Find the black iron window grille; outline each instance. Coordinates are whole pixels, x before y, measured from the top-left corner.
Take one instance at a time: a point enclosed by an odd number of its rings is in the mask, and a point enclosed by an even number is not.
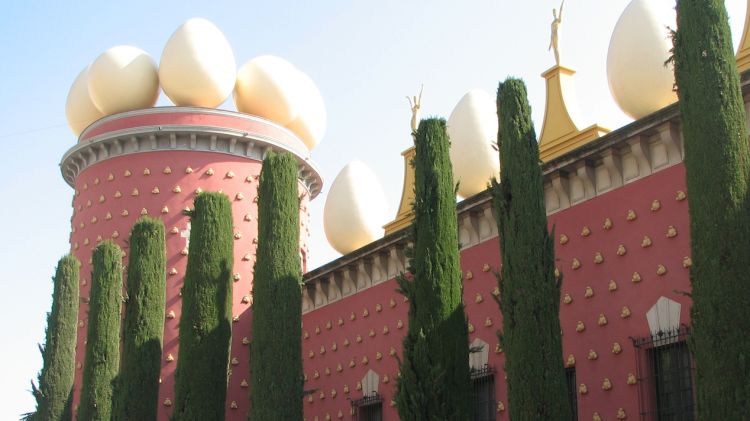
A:
[[[569,367],[565,368],[565,372],[567,391],[567,395],[569,403],[571,408],[572,414],[572,420],[578,420],[577,392],[577,384],[575,367]]]
[[[367,395],[360,399],[352,401],[353,417],[354,421],[382,421],[382,398],[380,394],[376,393],[371,393],[373,394]]]
[[[495,372],[493,368],[485,364],[481,369],[472,369],[471,374],[473,398],[473,403],[475,415],[475,420],[480,421],[495,421]]]
[[[694,405],[695,401],[693,379],[695,371],[694,363],[687,346],[687,339],[691,333],[688,326],[682,326],[676,330],[661,332],[641,338],[631,338],[636,352],[636,366],[638,374],[639,404],[641,420],[681,421],[691,421],[695,419]]]

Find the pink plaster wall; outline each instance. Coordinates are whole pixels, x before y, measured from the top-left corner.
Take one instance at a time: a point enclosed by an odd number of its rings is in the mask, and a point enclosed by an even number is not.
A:
[[[604,419],[615,419],[618,409],[623,408],[630,420],[638,417],[638,387],[626,384],[628,373],[637,374],[635,351],[630,338],[650,335],[645,314],[662,295],[682,304],[681,323],[688,324],[690,300],[674,290],[689,290],[688,270],[682,267],[683,258],[690,255],[687,201],[676,201],[677,190],[685,191],[684,167],[680,165],[660,172],[551,216],[549,227],[556,226],[557,265],[564,275],[562,293],[572,295],[572,304],[562,304],[560,313],[563,336],[563,361],[570,354],[574,355],[578,383],[587,384],[588,394],[578,396],[579,419],[591,419],[595,411]],[[305,388],[318,390],[304,402],[305,416],[308,421],[332,419],[350,419],[350,401],[363,397],[356,387],[370,368],[380,375],[384,420],[398,420],[396,409],[390,406],[398,370],[396,359],[388,354],[392,346],[401,356],[401,340],[406,331],[408,305],[396,291],[395,280],[383,283],[304,315],[303,353],[306,378]],[[469,339],[480,338],[489,344],[489,365],[496,369],[496,398],[506,409],[497,413],[497,420],[507,420],[508,401],[503,369],[504,353],[496,351],[497,332],[502,326],[502,316],[491,294],[497,285],[494,273],[500,267],[499,240],[495,237],[460,252],[464,276],[464,300],[469,321],[475,328]],[[614,386],[609,392],[602,389],[603,378],[609,378]],[[675,237],[666,238],[668,225],[673,225],[679,234]],[[646,234],[652,239],[653,245],[642,249],[641,242]],[[619,317],[623,306],[628,306],[633,314],[627,318]],[[660,263],[669,270],[662,277],[655,274]],[[623,350],[620,354],[612,354],[613,343],[618,341]],[[618,257],[616,250],[621,243],[626,246],[627,254]],[[595,290],[592,298],[583,298],[587,285]],[[601,252],[605,260],[599,264],[594,263],[595,252]],[[653,200],[660,200],[661,208],[657,211],[650,211]],[[607,325],[599,326],[597,322],[600,313],[607,317]],[[615,292],[608,291],[609,280],[615,280],[618,286]],[[636,211],[637,219],[630,221],[626,218],[629,209]],[[576,333],[576,325],[579,320],[585,323],[585,331]],[[614,225],[608,230],[603,228],[605,218],[610,218]],[[634,284],[631,279],[636,270],[643,280]],[[570,266],[575,257],[582,265],[575,271]],[[586,359],[591,349],[599,355],[597,360]],[[568,235],[568,244],[560,245],[560,234]],[[585,225],[592,231],[587,237],[580,235]],[[405,324],[401,330],[396,327],[399,319]],[[342,392],[345,384],[351,389],[348,394]],[[369,360],[368,365],[361,362],[366,355]],[[387,384],[382,381],[386,374],[390,380]],[[389,334],[382,334],[385,326],[389,328]],[[378,352],[383,355],[382,360],[375,358]],[[338,350],[331,350],[334,342]],[[344,339],[351,345],[343,346]]]
[[[159,419],[167,420],[172,408],[163,404],[168,399],[173,402],[174,370],[179,359],[178,330],[181,307],[180,291],[188,258],[180,253],[187,243],[180,233],[185,230],[189,219],[181,213],[184,207],[192,208],[197,187],[207,192],[222,190],[232,200],[235,232],[242,236],[235,239],[234,270],[241,278],[234,284],[233,314],[240,317],[233,325],[231,357],[237,359],[238,365],[232,365],[227,400],[227,420],[245,420],[249,405],[247,390],[240,386],[243,379],[249,380],[249,348],[242,344],[242,338],[250,336],[250,304],[241,303],[243,298],[251,292],[257,236],[257,180],[262,162],[217,153],[186,151],[140,153],[109,159],[85,169],[76,180],[76,192],[73,202],[72,232],[70,240],[72,251],[81,261],[82,297],[88,297],[90,292],[91,253],[99,238],[113,238],[128,253],[127,240],[131,228],[144,208],[151,217],[160,217],[166,225],[167,271],[174,269],[178,272],[167,276],[167,293],[166,312],[174,311],[176,318],[165,320],[164,343],[159,401]],[[76,363],[83,365],[88,306],[84,300],[81,305],[79,318],[83,325],[79,328]],[[307,206],[310,195],[304,195],[301,213],[302,231],[300,248],[308,255],[307,240],[309,236]],[[74,407],[79,403],[82,369],[76,369]],[[229,409],[232,400],[237,403],[238,409]],[[171,354],[174,358],[174,362],[167,362],[166,357]],[[209,169],[213,169],[213,175],[206,174]],[[192,173],[185,172],[188,166],[192,169]],[[122,197],[116,198],[116,192],[120,192]],[[143,174],[146,169],[150,171],[149,175]],[[181,191],[173,191],[178,185]],[[171,233],[175,227],[179,232]]]

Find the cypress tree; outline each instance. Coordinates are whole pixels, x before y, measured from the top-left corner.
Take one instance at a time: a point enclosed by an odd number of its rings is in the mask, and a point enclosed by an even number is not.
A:
[[[499,230],[502,266],[499,278],[500,297],[499,302],[503,318],[503,330],[501,340],[506,357],[505,370],[507,376],[509,415],[512,420],[571,420],[572,414],[568,399],[562,356],[559,315],[560,284],[556,281],[554,271],[554,249],[552,237],[548,231],[543,192],[543,177],[539,159],[539,151],[524,83],[518,79],[509,78],[499,85],[497,97],[498,118],[500,123],[498,137],[502,175],[500,184],[493,180],[492,187],[493,205]]]
[[[396,395],[397,409],[402,420],[471,420],[471,392],[467,320],[463,309],[455,194],[451,165],[448,153],[449,145],[444,119],[427,119],[420,122],[415,138],[416,156],[413,163],[415,170],[415,220],[413,224],[414,245],[411,251],[410,268],[412,280],[404,276],[398,278],[401,291],[410,299],[409,328],[403,343],[403,360],[400,365],[402,375],[398,382]]]
[[[299,206],[297,176],[297,164],[291,155],[269,153],[264,161],[260,177],[258,195],[258,225],[259,231],[253,290],[254,303],[253,308],[251,357],[250,361],[252,390],[251,420],[299,420],[303,419],[302,396],[303,392],[301,343],[301,266],[299,254]]]
[[[186,213],[191,217],[191,228],[188,260],[182,295],[182,314],[179,325],[179,336],[180,350],[175,376],[175,406],[173,417],[174,421],[203,420],[224,420],[232,318],[233,222],[230,200],[223,193],[209,192],[199,194],[195,200],[195,209]]]
[[[748,199],[748,177],[750,162],[745,114],[724,0],[679,0],[677,4],[677,30],[673,37],[675,74],[682,120],[691,233],[691,248],[693,264],[690,272],[693,304],[691,309],[692,333],[689,344],[696,361],[697,410],[701,419],[741,419],[750,412],[750,337],[742,332],[750,332],[750,318],[745,314],[750,305],[750,272],[746,269],[750,256],[750,227]]]
[[[138,220],[133,226],[130,237],[130,253],[127,272],[127,295],[123,331],[123,342],[120,372],[116,384],[116,393],[113,405],[113,421],[129,421],[156,420],[164,322],[166,276],[165,229],[161,220],[145,217]]]
[[[119,368],[120,322],[120,313],[122,298],[122,250],[114,243],[107,239],[93,250],[93,267],[90,298],[85,363],[78,417],[78,421],[110,421],[111,413],[113,392],[112,385]]]
[[[37,404],[35,413],[29,414],[31,419],[55,421],[69,420],[73,417],[71,412],[72,390],[74,381],[76,337],[78,312],[79,290],[79,275],[80,263],[73,255],[67,255],[59,260],[53,280],[54,285],[51,310],[47,317],[46,338],[44,347],[40,347],[43,358],[43,366],[38,378],[38,388],[32,383],[32,388]]]

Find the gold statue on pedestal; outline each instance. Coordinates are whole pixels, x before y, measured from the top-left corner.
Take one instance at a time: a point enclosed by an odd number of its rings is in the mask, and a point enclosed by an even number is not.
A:
[[[553,20],[551,24],[551,30],[549,50],[553,50],[556,64],[542,74],[546,81],[546,99],[544,119],[539,139],[540,153],[540,158],[546,162],[556,158],[601,136],[610,131],[595,124],[579,130],[577,119],[581,117],[577,112],[576,102],[573,98],[574,93],[573,80],[574,70],[560,65],[559,38],[559,30],[561,24],[564,4],[563,0],[558,9],[553,9]]]
[[[562,17],[564,2],[564,0],[562,0],[559,10],[559,12],[553,8],[553,20],[551,24],[551,34],[550,43],[548,49],[553,51],[557,65],[560,65],[559,45],[559,41],[558,30],[560,25],[562,21]]]
[[[415,147],[413,145],[406,150],[401,154],[404,158],[404,182],[401,199],[396,217],[394,220],[384,225],[385,234],[387,235],[406,227],[410,224],[414,217],[412,206],[414,199],[414,169],[411,163],[416,153]],[[406,96],[412,112],[411,125],[411,136],[415,140],[420,119],[421,101],[423,90],[423,85],[422,85],[418,96]]]
[[[419,97],[416,96],[410,97],[407,95],[406,97],[409,103],[412,113],[411,123],[412,135],[416,133],[418,127],[419,121],[421,104],[421,100],[423,89],[423,84],[420,89]]]

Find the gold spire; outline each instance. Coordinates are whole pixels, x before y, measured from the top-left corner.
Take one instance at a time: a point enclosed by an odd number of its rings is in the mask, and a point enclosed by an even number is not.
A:
[[[573,81],[574,70],[560,65],[556,65],[542,74],[546,81],[546,99],[545,112],[540,139],[540,158],[544,161],[548,161],[564,154],[610,131],[595,124],[584,129],[579,130],[566,104],[566,99],[574,94]],[[575,102],[571,102],[571,106],[575,106]]]
[[[412,207],[414,200],[415,175],[412,163],[416,153],[415,145],[402,152],[404,163],[404,182],[402,190],[402,194],[396,218],[383,226],[386,235],[390,234],[410,225],[415,216]],[[424,86],[421,85],[419,96],[410,97],[406,96],[412,113],[411,124],[411,135],[413,140],[416,141],[416,135],[420,119],[421,101]]]
[[[737,54],[737,67],[740,74],[750,69],[750,0],[748,0],[745,22],[739,50]]]
[[[394,220],[384,225],[385,236],[399,230],[411,224],[414,217],[414,213],[412,209],[412,204],[414,201],[414,190],[415,176],[414,169],[410,162],[415,158],[416,148],[412,146],[400,154],[404,157],[404,180],[401,199],[396,217]]]

